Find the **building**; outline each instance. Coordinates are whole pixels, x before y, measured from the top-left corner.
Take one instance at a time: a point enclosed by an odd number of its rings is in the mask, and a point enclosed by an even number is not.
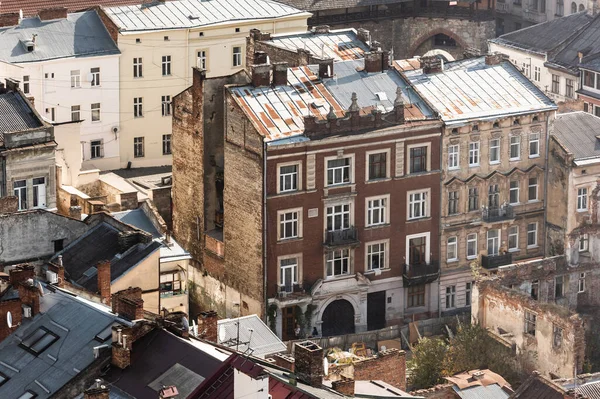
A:
[[[0,160],[2,167],[0,174],[0,197],[13,196],[17,198],[17,210],[56,208],[55,144],[53,127],[42,119],[39,114],[18,87],[17,82],[7,79],[6,86],[0,85]]]
[[[583,0],[568,1],[560,0],[553,1],[521,0],[503,0],[495,2],[496,18],[496,30],[498,35],[501,35],[558,19],[565,16],[576,14],[596,6],[595,1]]]
[[[506,399],[511,398],[514,392],[510,384],[500,375],[488,369],[482,370],[476,369],[456,374],[450,377],[445,377],[446,383],[436,385],[432,387],[411,392],[411,394],[428,399],[458,399],[481,398]]]
[[[540,374],[539,372],[534,372],[532,376],[525,381],[510,398],[513,399],[526,399],[534,397],[553,399],[574,399],[579,396],[570,395],[569,392],[558,384]],[[587,395],[583,397],[592,399],[595,397]],[[581,393],[587,393],[584,389]]]
[[[579,97],[583,102],[583,110],[600,117],[600,65],[598,62],[597,58],[600,53],[600,49],[596,49],[599,51],[586,53],[586,56],[582,57],[579,65],[580,75],[580,88],[577,93]]]
[[[575,112],[571,113],[558,114],[551,129],[548,164],[549,175],[547,192],[548,198],[547,231],[549,243],[548,249],[549,255],[566,254],[570,262],[575,264],[590,256],[590,245],[588,229],[594,230],[596,206],[597,186],[600,173],[600,153],[596,148],[598,142],[597,133],[600,128],[600,118],[585,112]]]
[[[121,117],[118,132],[120,140],[120,167],[130,166],[135,167],[155,166],[171,164],[172,98],[192,83],[191,67],[196,66],[206,70],[207,76],[226,76],[243,69],[246,63],[245,40],[249,30],[253,28],[280,33],[306,30],[306,20],[310,14],[269,0],[248,0],[243,7],[240,3],[224,0],[206,2],[199,0],[179,0],[175,1],[139,2],[135,5],[104,7],[99,12],[121,53],[118,78],[120,85],[119,113]]]
[[[92,9],[99,5],[107,7],[109,6],[138,4],[141,0],[56,0],[51,4],[55,7],[66,8],[69,13],[73,13],[85,11]],[[22,12],[23,16],[27,17],[36,16],[40,10],[47,9],[48,3],[43,0],[30,0],[25,3],[19,0],[5,0],[2,5],[2,13],[7,14],[18,14]]]
[[[23,93],[32,100],[38,112],[46,121],[59,124],[74,121],[81,121],[79,138],[68,138],[81,144],[82,169],[98,168],[103,170],[119,168],[119,138],[118,132],[120,116],[119,97],[119,51],[95,10],[68,14],[66,8],[39,10],[38,16],[20,19],[18,13],[3,18],[0,30],[0,59],[21,67],[18,76],[7,76],[19,81]]]
[[[470,307],[473,286],[473,266],[490,269],[519,260],[542,256],[544,252],[546,155],[547,151],[547,131],[556,109],[554,103],[522,75],[516,67],[497,54],[444,64],[435,59],[422,59],[424,68],[403,72],[419,94],[432,105],[444,123],[441,151],[442,166],[441,221],[441,250],[440,311],[445,314]]]

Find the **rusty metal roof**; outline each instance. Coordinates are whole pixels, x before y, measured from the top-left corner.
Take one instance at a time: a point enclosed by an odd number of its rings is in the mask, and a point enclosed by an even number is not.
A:
[[[356,59],[362,59],[364,52],[369,51],[368,46],[358,38],[355,29],[342,29],[338,30],[332,30],[327,33],[321,33],[305,32],[298,34],[290,34],[274,36],[269,40],[264,42],[295,52],[298,49],[305,49],[315,56],[322,58],[331,58],[337,61]]]
[[[428,74],[423,73],[422,69],[403,72],[417,90],[440,114],[443,121],[447,124],[454,124],[467,123],[472,120],[503,117],[538,111],[553,110],[557,108],[554,102],[525,77],[510,62],[505,61],[495,65],[485,65],[485,57],[476,58],[446,63],[443,72]]]
[[[393,64],[394,68],[395,68],[401,72],[404,72],[413,70],[420,69],[420,62],[418,58],[410,58],[412,59],[397,60],[393,61]]]

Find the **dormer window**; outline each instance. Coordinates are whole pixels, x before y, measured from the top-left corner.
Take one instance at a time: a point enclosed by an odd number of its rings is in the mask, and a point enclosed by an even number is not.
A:
[[[21,42],[24,48],[27,52],[33,52],[35,49],[35,41],[33,40],[25,40]]]

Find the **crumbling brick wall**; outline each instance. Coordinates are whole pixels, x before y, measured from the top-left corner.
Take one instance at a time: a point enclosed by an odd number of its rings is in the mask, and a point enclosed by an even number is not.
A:
[[[381,380],[402,390],[406,390],[406,365],[405,352],[394,348],[379,352],[378,356],[360,361],[354,362],[354,381],[369,380]]]

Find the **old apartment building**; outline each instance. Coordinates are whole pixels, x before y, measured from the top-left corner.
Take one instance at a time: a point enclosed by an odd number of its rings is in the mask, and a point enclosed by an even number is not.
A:
[[[595,1],[583,0],[575,0],[571,1],[559,0],[495,0],[496,16],[496,32],[500,35],[557,19],[579,13],[595,6]]]
[[[470,306],[473,287],[473,266],[491,269],[520,260],[544,255],[545,170],[548,126],[556,109],[554,103],[524,77],[515,66],[497,54],[444,64],[432,58],[426,61],[423,68],[404,73],[421,96],[432,105],[444,123],[441,151],[442,155],[441,230],[441,263],[440,306],[442,312],[453,312]]]

